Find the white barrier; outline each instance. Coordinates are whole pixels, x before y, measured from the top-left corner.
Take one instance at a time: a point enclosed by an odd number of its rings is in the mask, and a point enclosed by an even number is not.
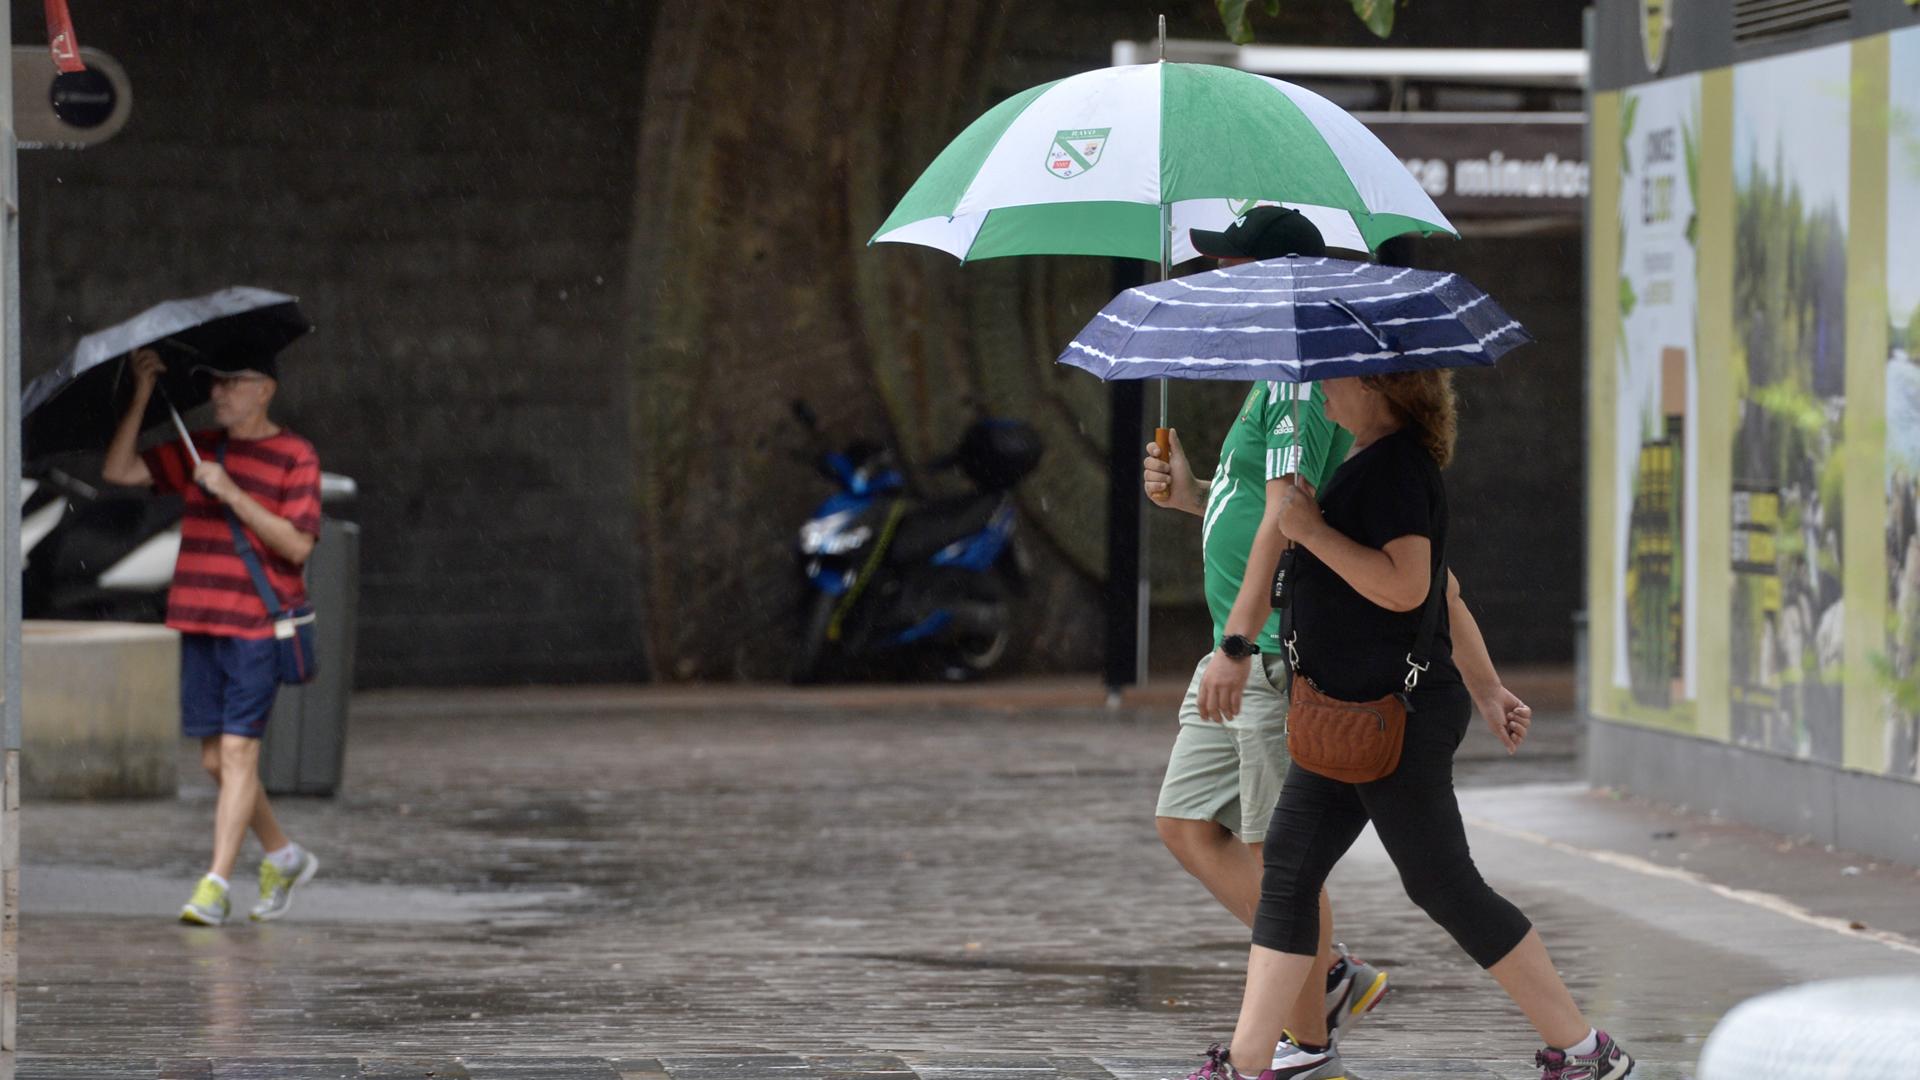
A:
[[[1724,1017],[1709,1036],[1699,1060],[1698,1080],[1751,1080],[1760,1076],[1797,1080],[1914,1080],[1920,1076],[1920,974],[1821,981],[1775,992],[1743,1002]]]

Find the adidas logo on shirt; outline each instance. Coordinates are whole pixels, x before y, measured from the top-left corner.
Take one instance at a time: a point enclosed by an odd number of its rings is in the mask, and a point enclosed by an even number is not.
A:
[[[1291,416],[1283,417],[1274,430],[1274,435],[1290,435],[1294,433],[1295,427]]]

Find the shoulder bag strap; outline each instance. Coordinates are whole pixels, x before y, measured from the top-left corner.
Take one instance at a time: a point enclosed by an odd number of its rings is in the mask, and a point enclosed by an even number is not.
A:
[[[1446,497],[1443,489],[1440,496],[1437,527],[1432,542],[1433,576],[1424,610],[1422,624],[1412,652],[1408,654],[1409,673],[1404,687],[1410,693],[1416,688],[1420,674],[1428,669],[1443,610],[1446,604],[1446,545],[1449,522]]]
[[[281,609],[276,591],[267,576],[254,546],[246,536],[241,523],[229,506],[224,512],[232,534],[237,556],[241,558],[268,613],[270,621],[278,621],[281,616]],[[217,452],[217,459],[224,468],[227,452],[227,442],[223,440]]]

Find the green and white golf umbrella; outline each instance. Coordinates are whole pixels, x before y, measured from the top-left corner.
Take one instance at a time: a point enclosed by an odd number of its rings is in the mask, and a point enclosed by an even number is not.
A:
[[[915,243],[944,250],[965,261],[1028,254],[1088,254],[1177,263],[1193,256],[1188,230],[1223,228],[1257,202],[1276,202],[1298,208],[1318,225],[1330,246],[1369,251],[1398,234],[1456,232],[1401,160],[1356,119],[1318,94],[1280,80],[1220,66],[1163,62],[1095,70],[1030,89],[999,104],[960,133],[910,189],[871,241]]]

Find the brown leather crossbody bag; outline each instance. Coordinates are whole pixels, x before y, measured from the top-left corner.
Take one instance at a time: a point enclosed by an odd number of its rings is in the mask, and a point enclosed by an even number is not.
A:
[[[1408,670],[1402,689],[1371,701],[1351,702],[1328,695],[1299,670],[1296,628],[1285,636],[1291,675],[1286,731],[1289,754],[1302,768],[1330,779],[1354,784],[1381,780],[1396,771],[1401,756],[1411,695],[1428,666],[1445,598],[1446,576],[1444,550],[1446,511],[1442,504],[1438,542],[1434,544],[1434,572],[1415,649],[1406,656]]]

